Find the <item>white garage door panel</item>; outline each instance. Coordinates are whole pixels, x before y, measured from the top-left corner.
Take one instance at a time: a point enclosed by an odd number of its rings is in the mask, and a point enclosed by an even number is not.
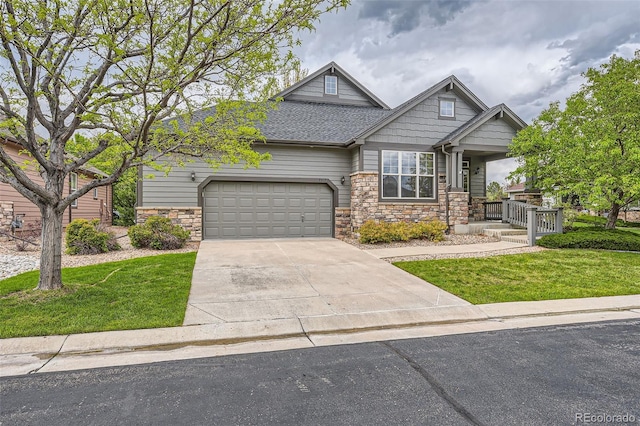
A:
[[[333,224],[333,192],[327,184],[280,183],[266,182],[235,182],[219,181],[210,183],[205,187],[203,196],[204,238],[208,239],[223,238],[228,239],[253,238],[332,237]]]

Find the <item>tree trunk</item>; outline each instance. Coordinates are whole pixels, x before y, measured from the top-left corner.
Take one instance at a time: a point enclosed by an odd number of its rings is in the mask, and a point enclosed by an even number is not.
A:
[[[606,229],[615,229],[616,223],[620,210],[621,206],[617,203],[613,203],[610,210],[608,215],[608,219],[606,225]]]
[[[40,208],[42,219],[42,248],[40,260],[40,276],[38,286],[38,290],[49,290],[62,288],[61,267],[62,243],[62,227],[64,211],[60,212],[51,206],[41,206]]]

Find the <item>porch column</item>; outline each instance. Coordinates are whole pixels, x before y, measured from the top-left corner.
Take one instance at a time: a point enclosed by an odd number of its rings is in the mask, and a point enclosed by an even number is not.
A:
[[[452,151],[452,160],[453,166],[451,171],[452,173],[452,187],[454,191],[462,191],[463,185],[462,166],[464,149],[460,148],[454,148]]]

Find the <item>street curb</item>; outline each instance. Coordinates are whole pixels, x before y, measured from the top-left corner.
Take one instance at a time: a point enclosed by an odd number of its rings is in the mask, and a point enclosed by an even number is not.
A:
[[[599,312],[640,310],[640,295],[571,299],[531,302],[511,302],[492,304],[460,306],[447,306],[416,309],[282,319],[259,321],[185,326],[166,328],[112,331],[69,335],[0,339],[0,358],[4,356],[31,355],[42,359],[77,355],[106,354],[154,350],[169,350],[190,346],[212,346],[271,340],[279,340],[304,337],[308,339],[314,335],[343,335],[374,330],[388,330],[446,324],[475,323],[490,320],[543,317],[561,315]]]

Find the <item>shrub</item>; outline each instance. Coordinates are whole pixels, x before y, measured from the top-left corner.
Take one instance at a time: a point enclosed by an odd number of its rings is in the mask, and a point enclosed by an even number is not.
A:
[[[444,240],[444,233],[447,228],[446,224],[438,220],[434,220],[430,222],[423,221],[413,224],[411,232],[411,238],[424,239],[436,242]]]
[[[106,227],[97,219],[89,221],[85,219],[75,219],[67,226],[66,233],[66,250],[68,254],[76,255],[97,254],[117,250],[121,248],[117,241],[113,232],[107,231]]]
[[[369,220],[362,225],[359,230],[360,236],[359,242],[367,244],[386,243],[397,241],[406,241],[419,238],[434,241],[442,241],[444,238],[445,224],[437,220],[430,222],[419,222],[415,223],[399,222],[391,223]]]
[[[132,245],[137,248],[150,248],[158,250],[169,250],[182,248],[185,244],[190,235],[189,231],[183,229],[181,226],[172,224],[170,219],[157,216],[153,216],[148,218],[144,224],[140,225],[135,225],[129,228],[128,233]]]
[[[630,232],[619,230],[609,230],[602,228],[577,228],[569,232],[562,234],[553,234],[544,236],[537,241],[538,245],[549,248],[568,248],[591,249],[618,250],[633,251],[640,251],[640,235]]]

